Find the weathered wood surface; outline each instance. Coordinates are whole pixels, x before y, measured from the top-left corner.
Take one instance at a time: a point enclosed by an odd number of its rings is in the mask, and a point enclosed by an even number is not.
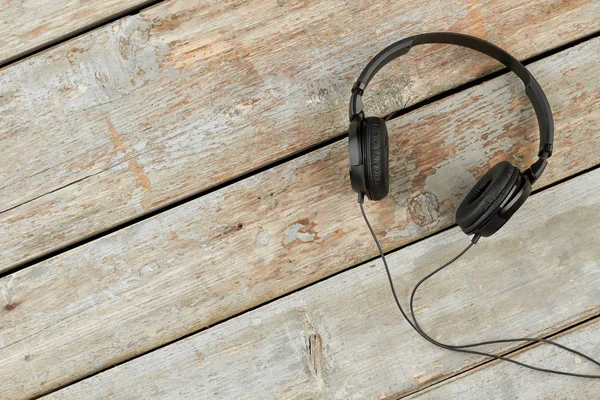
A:
[[[10,372],[10,378],[0,375],[0,388],[10,397],[51,389],[216,322],[372,257],[376,253],[358,212],[348,179],[346,142],[340,142],[257,175],[4,278],[0,282],[5,297],[0,300],[0,317],[7,322],[0,331],[0,374]],[[509,159],[519,164],[531,160],[537,149],[537,126],[518,79],[506,75],[405,116],[390,124],[392,161],[392,194],[388,200],[368,206],[386,250],[404,244],[451,224],[457,203],[484,170],[510,153]],[[595,39],[534,64],[532,69],[549,95],[555,114],[557,151],[540,184],[545,185],[600,162],[600,144],[597,139],[600,126],[600,81],[594,71],[600,59],[600,39]]]
[[[70,0],[38,0],[34,1],[24,0],[2,0],[0,4],[0,65],[8,62],[54,42],[86,28],[148,2],[147,0],[114,0],[92,1]]]
[[[397,398],[472,367],[483,359],[437,348],[419,337],[401,317],[392,300],[382,264],[379,260],[350,270],[193,336],[75,384],[55,394],[56,399],[106,398],[297,399],[368,399]],[[455,344],[487,339],[549,334],[570,324],[600,313],[600,234],[600,170],[596,170],[533,196],[521,212],[494,238],[483,240],[448,271],[424,285],[416,300],[416,310],[424,327],[436,338]],[[413,284],[454,255],[470,241],[456,228],[392,253],[389,261],[400,295],[407,300]],[[600,357],[597,338],[591,336],[585,350]],[[368,239],[368,231],[363,226],[358,233]],[[524,372],[512,365],[515,375]]]
[[[596,380],[555,376],[522,369],[503,363],[494,363],[476,369],[458,377],[436,385],[429,389],[412,395],[408,399],[435,400],[460,399],[462,400],[479,399],[493,400],[516,399],[600,399],[600,382]],[[554,347],[542,346],[526,351],[514,358],[522,362],[533,364],[565,371],[592,374],[598,374],[598,368],[579,357],[571,355],[566,357],[564,352],[558,351]],[[576,348],[596,358],[600,357],[600,345],[598,341],[600,334],[600,323],[596,321],[569,331],[557,339],[559,343]]]
[[[0,144],[4,158],[0,171],[0,235],[0,271],[194,193],[343,132],[347,128],[346,113],[350,86],[369,58],[385,44],[422,31],[450,30],[473,34],[496,43],[522,59],[598,30],[599,2],[454,1],[447,7],[431,7],[429,2],[406,1],[371,5],[333,1],[293,3],[266,0],[241,3],[171,1],[124,19],[58,47],[0,73],[0,105],[8,116],[0,121]],[[383,70],[366,101],[370,114],[388,113],[495,69],[497,65],[485,57],[463,49],[428,46],[408,55],[406,59]]]

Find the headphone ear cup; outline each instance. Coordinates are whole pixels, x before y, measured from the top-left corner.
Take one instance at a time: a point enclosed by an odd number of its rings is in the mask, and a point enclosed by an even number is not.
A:
[[[506,198],[511,194],[520,174],[519,169],[506,161],[497,164],[491,169],[478,181],[458,207],[456,214],[456,221],[463,231],[468,234],[473,233],[484,226],[487,221],[496,213]]]
[[[380,200],[387,196],[389,189],[389,144],[387,128],[385,122],[382,118],[374,117],[367,117],[364,123],[364,136],[365,166],[367,195],[370,200]]]

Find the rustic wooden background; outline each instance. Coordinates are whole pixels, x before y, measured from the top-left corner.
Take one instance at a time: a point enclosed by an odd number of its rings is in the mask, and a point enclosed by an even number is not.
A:
[[[424,31],[456,31],[488,39],[527,63],[549,97],[556,125],[555,155],[525,206],[495,237],[483,240],[449,272],[424,287],[417,300],[423,323],[437,337],[452,337],[458,342],[522,335],[554,338],[600,358],[597,318],[600,314],[600,85],[600,1],[450,1],[345,2],[337,1],[141,1],[0,1],[0,238],[0,399],[35,398],[413,399],[600,398],[600,383],[584,379],[547,376],[504,363],[446,352],[424,341],[402,320],[394,307],[382,267],[351,190],[347,170],[347,103],[352,82],[369,59],[388,43]],[[537,146],[537,122],[519,80],[482,55],[455,46],[425,45],[380,71],[365,99],[369,115],[397,115],[389,122],[392,178],[389,198],[365,205],[389,258],[400,294],[406,299],[414,283],[469,242],[454,224],[454,210],[478,177],[501,159],[525,166],[533,160]],[[599,372],[583,361],[545,346],[507,345],[489,349],[532,363],[589,373]]]

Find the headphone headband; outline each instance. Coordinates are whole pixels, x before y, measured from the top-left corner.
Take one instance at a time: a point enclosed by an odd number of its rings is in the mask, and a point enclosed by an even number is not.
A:
[[[353,86],[349,109],[350,121],[358,117],[364,116],[362,98],[364,91],[371,80],[379,70],[393,60],[407,53],[413,46],[425,44],[451,44],[469,48],[485,54],[495,59],[503,64],[523,81],[526,93],[535,111],[540,132],[539,158],[529,169],[532,181],[537,180],[547,163],[546,159],[552,155],[554,127],[551,109],[545,94],[536,80],[522,63],[501,48],[487,41],[468,35],[444,32],[435,32],[416,35],[391,44],[374,57],[366,66]]]

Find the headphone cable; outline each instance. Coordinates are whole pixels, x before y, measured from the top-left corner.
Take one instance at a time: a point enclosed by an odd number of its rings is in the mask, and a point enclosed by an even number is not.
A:
[[[524,363],[499,355],[473,350],[467,350],[467,348],[500,343],[521,342],[544,343],[552,345],[582,357],[600,366],[600,362],[580,352],[553,341],[541,338],[527,338],[501,339],[481,342],[463,345],[452,345],[442,343],[434,339],[423,331],[416,318],[414,310],[414,299],[417,289],[427,280],[453,263],[466,253],[473,245],[477,243],[479,237],[475,236],[469,245],[449,261],[429,274],[419,281],[412,291],[410,299],[410,312],[413,320],[410,319],[401,305],[395,290],[394,284],[384,252],[378,239],[366,215],[363,205],[364,196],[359,193],[358,200],[361,212],[364,219],[377,247],[385,268],[388,280],[394,300],[399,310],[404,318],[414,330],[425,339],[437,346],[448,350],[462,353],[473,354],[510,362],[532,370],[562,375],[596,379],[600,379],[600,375],[596,375],[573,373],[537,367],[529,364]]]

